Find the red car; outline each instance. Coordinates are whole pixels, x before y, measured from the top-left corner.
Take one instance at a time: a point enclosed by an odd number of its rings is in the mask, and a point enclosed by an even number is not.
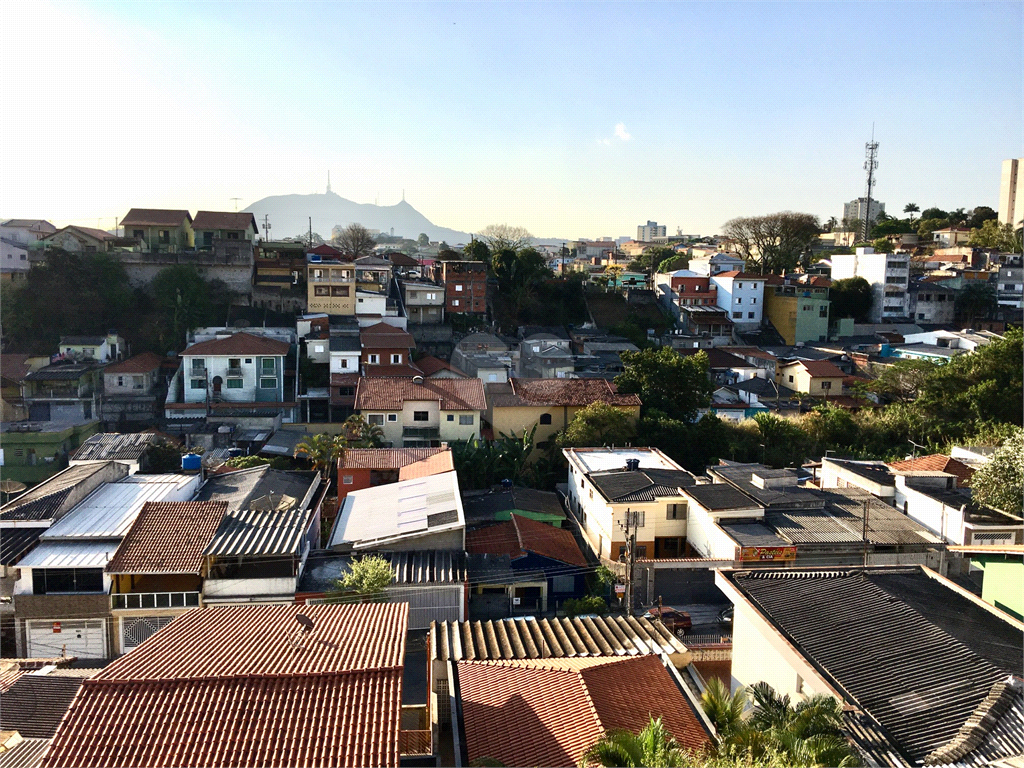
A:
[[[645,618],[652,619],[660,619],[667,629],[678,637],[683,637],[686,633],[692,629],[692,621],[690,616],[687,612],[678,610],[667,606],[661,609],[654,607],[648,610],[644,615]]]

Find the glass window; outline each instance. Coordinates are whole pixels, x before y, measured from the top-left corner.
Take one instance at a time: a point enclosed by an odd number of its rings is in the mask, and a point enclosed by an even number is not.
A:
[[[458,305],[459,307],[460,303],[458,299],[454,299],[453,301],[452,299],[452,305],[457,307]]]
[[[552,578],[552,591],[558,593],[567,593],[575,591],[575,576],[570,575],[568,576],[556,576]]]
[[[133,375],[132,378],[133,389],[144,389],[144,377],[140,375]]]
[[[319,297],[325,297],[330,295],[330,287],[326,286],[314,286],[314,296]]]
[[[415,411],[413,414],[413,420],[418,422],[429,421],[429,412],[423,411]]]
[[[348,297],[350,294],[350,287],[346,285],[347,286],[331,286],[331,295],[335,297]]]
[[[402,364],[402,354],[391,354],[391,364]]]
[[[343,369],[347,369],[349,366],[349,361],[346,357],[341,359],[340,367]]]
[[[476,422],[473,415],[459,415],[459,424],[463,426],[472,425]]]
[[[375,354],[369,354],[369,363],[372,364],[378,364],[379,362],[379,355]]]
[[[243,388],[243,380],[240,378],[229,378],[226,382],[226,388],[231,389],[239,389]]]
[[[206,389],[206,383],[205,379],[192,379],[190,385],[190,389]]]
[[[748,312],[748,319],[754,319],[755,317],[755,312]]]
[[[260,378],[260,389],[277,389],[277,378]]]
[[[276,372],[276,358],[270,357],[266,357],[261,359],[261,371],[265,374],[271,374]]]
[[[463,290],[463,285],[461,284],[456,284],[455,287],[456,292],[462,292]]]
[[[353,476],[351,475],[344,475],[342,479],[342,483],[345,485],[349,485],[353,484]]]
[[[191,369],[194,371],[201,371],[205,370],[205,359],[199,358],[193,358],[191,362]]]
[[[742,304],[742,297],[736,297],[735,300],[735,304],[739,305]]]
[[[539,423],[543,425],[550,425],[552,422],[552,416],[548,413],[543,413],[539,419]]]
[[[124,379],[122,376],[118,376],[117,379],[117,386],[119,387],[124,386]]]
[[[742,319],[743,313],[741,312],[733,312],[733,319]]]
[[[396,422],[397,422],[398,418],[397,414],[392,413],[387,415],[387,421],[391,423]]]
[[[454,422],[454,414],[448,414],[446,418],[447,422]]]
[[[367,417],[367,424],[382,426],[384,423],[384,414],[368,414]]]

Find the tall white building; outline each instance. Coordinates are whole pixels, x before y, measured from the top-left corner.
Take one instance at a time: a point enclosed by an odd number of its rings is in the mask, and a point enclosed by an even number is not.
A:
[[[869,318],[871,323],[879,323],[909,316],[909,256],[904,253],[885,254],[876,252],[870,247],[856,248],[856,254],[836,254],[832,256],[832,269],[831,276],[833,281],[855,277],[861,277],[871,284],[873,297]]]
[[[640,225],[637,229],[637,241],[642,242],[651,242],[658,237],[666,237],[668,228],[664,225],[659,226],[656,222],[649,220],[646,225]]]
[[[728,312],[729,316],[737,330],[744,332],[754,330],[760,327],[762,321],[764,277],[737,271],[726,271],[711,276],[710,281],[717,289],[717,305]]]
[[[999,201],[999,222],[1003,224],[1010,223],[1017,227],[1024,219],[1024,168],[1024,158],[1003,160]]]
[[[860,197],[845,204],[844,209],[843,220],[847,222],[859,221],[863,222],[866,214],[871,222],[876,221],[880,213],[884,213],[886,205],[873,198],[870,201],[870,207],[868,204],[868,198],[864,197]]]

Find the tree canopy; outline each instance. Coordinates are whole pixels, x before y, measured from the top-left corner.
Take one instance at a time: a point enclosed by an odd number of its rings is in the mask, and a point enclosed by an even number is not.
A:
[[[1024,429],[1018,428],[996,451],[990,461],[975,472],[970,483],[974,499],[982,504],[1019,516],[1024,515],[1024,439]]]
[[[688,422],[695,420],[699,409],[709,404],[712,387],[708,376],[709,366],[707,354],[703,352],[684,357],[669,346],[624,353],[619,356],[626,367],[614,381],[621,394],[637,394],[645,408],[656,409],[672,418]]]
[[[873,300],[873,292],[870,284],[863,277],[853,277],[834,281],[829,292],[831,303],[830,313],[833,318],[853,318],[857,320],[864,320],[869,314]]]
[[[750,269],[762,274],[793,270],[800,262],[802,257],[809,252],[810,245],[821,231],[819,217],[810,214],[786,211],[762,216],[741,217],[730,220],[722,228],[723,234],[736,242]]]
[[[352,561],[349,565],[348,570],[343,577],[336,582],[337,592],[335,597],[353,594],[362,602],[383,601],[386,597],[386,590],[393,580],[393,573],[389,561],[379,555],[366,555]]]
[[[606,445],[624,445],[635,440],[637,433],[636,419],[633,414],[611,405],[598,401],[578,410],[570,424],[556,437],[556,443],[559,448],[576,447],[598,447]]]
[[[311,436],[306,436],[304,440],[296,445],[294,452],[294,458],[306,458],[320,474],[324,480],[328,480],[332,471],[340,459],[344,457],[348,441],[344,435],[331,435],[322,433]]]
[[[477,234],[485,242],[492,252],[505,249],[513,251],[518,251],[531,245],[533,241],[533,236],[526,228],[504,224],[493,224],[486,227]]]
[[[972,228],[968,244],[977,247],[996,249],[1002,252],[1013,253],[1020,253],[1022,249],[1022,243],[1021,230],[1015,228],[1010,223],[1002,224],[996,219],[986,219],[978,227]]]
[[[372,254],[378,242],[367,228],[356,222],[347,226],[337,237],[335,243],[341,251],[351,258],[359,258]]]

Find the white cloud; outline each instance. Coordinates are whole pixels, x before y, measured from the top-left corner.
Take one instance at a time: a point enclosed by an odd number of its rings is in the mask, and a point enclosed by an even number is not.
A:
[[[614,135],[618,138],[625,142],[629,141],[632,137],[626,130],[625,124],[620,122],[615,126]]]

